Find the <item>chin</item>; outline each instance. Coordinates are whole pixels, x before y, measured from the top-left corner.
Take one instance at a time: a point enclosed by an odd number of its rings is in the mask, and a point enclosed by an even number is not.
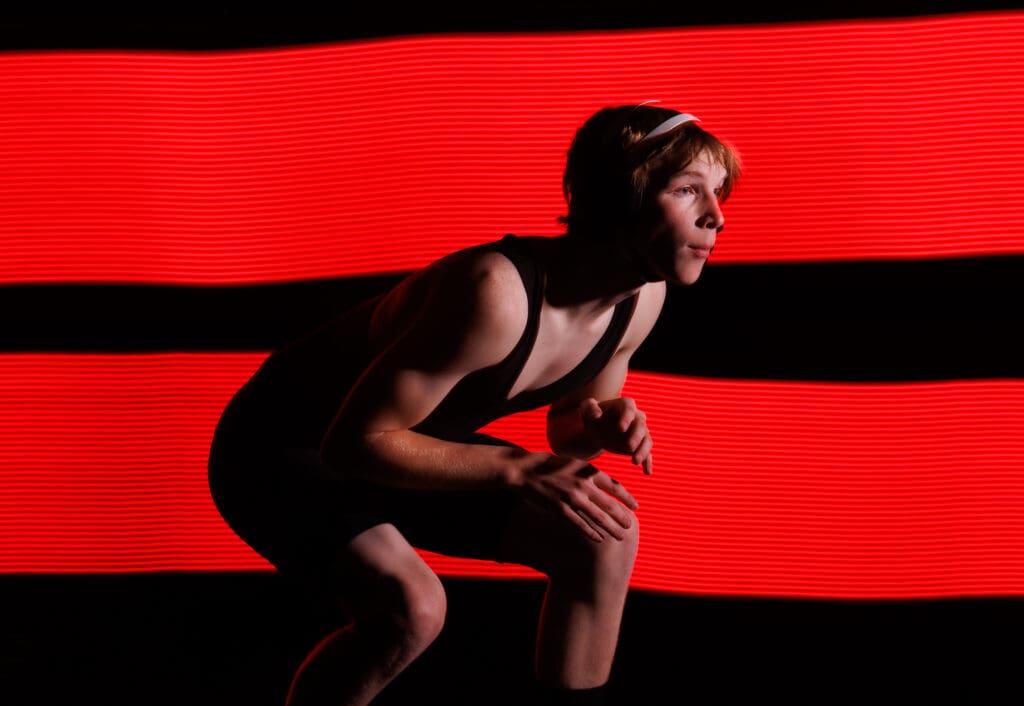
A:
[[[682,286],[689,286],[695,284],[698,280],[703,270],[703,263],[688,263],[676,271],[675,281]]]

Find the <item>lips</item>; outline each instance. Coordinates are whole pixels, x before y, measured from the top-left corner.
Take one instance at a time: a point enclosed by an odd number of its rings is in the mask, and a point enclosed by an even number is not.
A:
[[[687,247],[689,249],[696,255],[705,258],[709,256],[713,246],[697,246],[688,244]]]

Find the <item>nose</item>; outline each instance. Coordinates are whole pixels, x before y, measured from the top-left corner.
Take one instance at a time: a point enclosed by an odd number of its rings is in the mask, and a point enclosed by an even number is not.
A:
[[[708,203],[707,211],[701,216],[697,223],[697,227],[712,229],[719,232],[724,228],[724,215],[721,209],[720,205],[716,199],[711,199]]]

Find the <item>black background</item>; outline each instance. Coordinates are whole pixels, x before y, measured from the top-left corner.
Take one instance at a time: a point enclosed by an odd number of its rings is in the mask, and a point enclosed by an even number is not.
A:
[[[611,688],[617,704],[738,703],[1020,703],[1024,604],[1019,597],[904,601],[761,600],[635,592],[630,597]],[[667,373],[761,379],[886,381],[1022,377],[1024,350],[1019,332],[1024,270],[1020,257],[756,266],[710,266],[696,287],[672,291],[657,327],[634,359],[633,368]],[[340,618],[307,602],[278,575],[186,572],[115,575],[16,575],[0,578],[0,703],[47,704],[76,700],[130,704],[281,704],[288,680],[308,648]],[[507,5],[432,4],[401,8],[383,4],[331,13],[244,13],[212,4],[204,13],[5,15],[0,18],[0,49],[140,48],[197,51],[306,44],[425,33],[581,30],[916,16],[1001,9],[996,4],[934,3],[834,4],[809,8],[662,7],[663,3],[566,2]],[[0,287],[0,311],[6,351],[268,350],[368,294],[388,288],[396,275],[256,287],[194,287],[49,285]],[[438,642],[380,700],[388,704],[526,704],[534,623],[544,587],[537,581],[444,579],[450,597],[447,627]],[[672,332],[685,313],[692,329],[696,311],[702,339],[687,342],[687,356],[675,355]]]

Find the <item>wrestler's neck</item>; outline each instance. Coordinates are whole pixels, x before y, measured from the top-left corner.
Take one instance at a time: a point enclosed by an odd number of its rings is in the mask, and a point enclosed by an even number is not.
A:
[[[613,240],[604,245],[576,236],[561,235],[546,239],[542,254],[545,260],[544,269],[547,274],[546,299],[550,306],[572,310],[572,318],[596,318],[623,300],[639,292],[644,285],[653,280],[645,271],[637,253],[624,245],[625,240]]]

